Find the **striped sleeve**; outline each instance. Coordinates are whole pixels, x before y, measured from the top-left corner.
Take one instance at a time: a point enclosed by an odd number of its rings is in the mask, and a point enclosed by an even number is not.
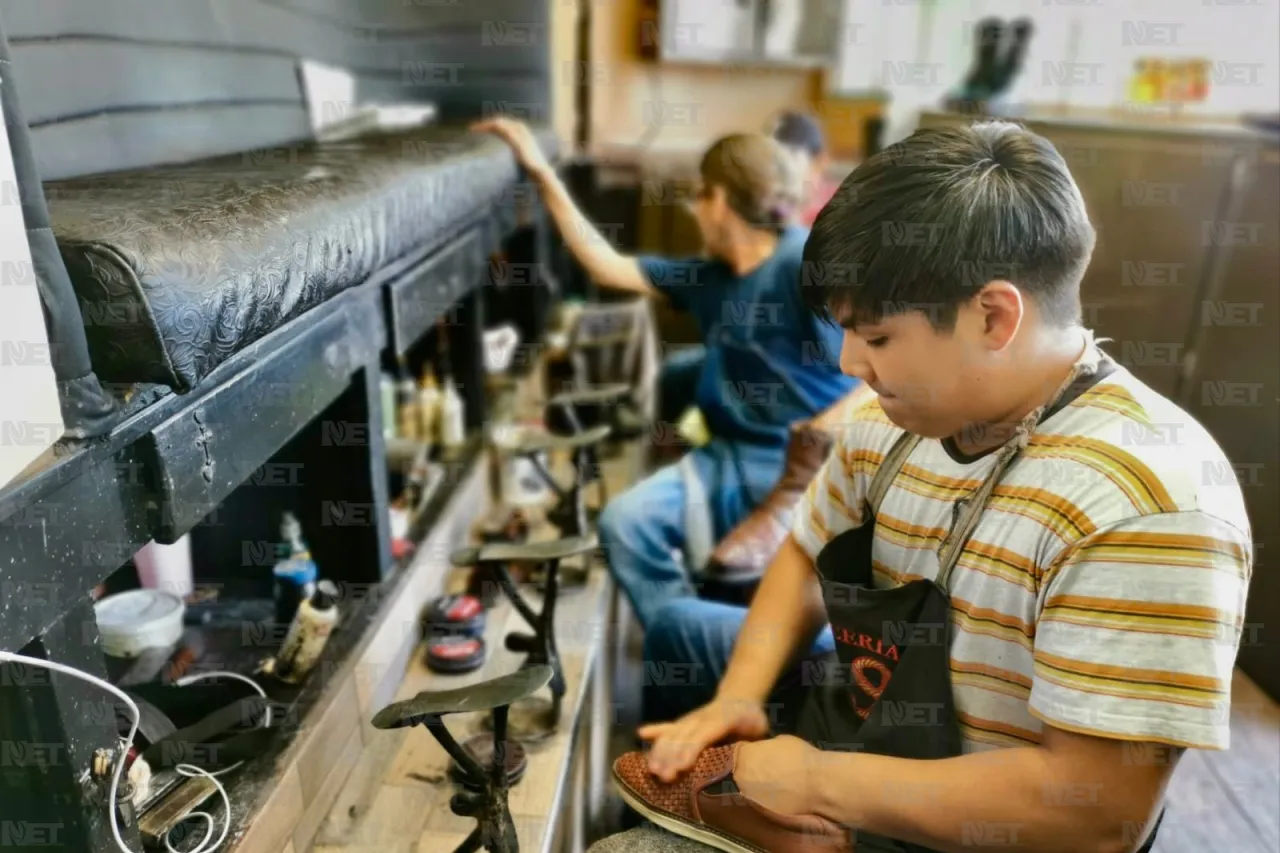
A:
[[[866,467],[858,461],[866,458],[868,454],[857,446],[856,436],[862,433],[856,423],[841,430],[825,463],[810,483],[803,498],[796,511],[792,525],[792,536],[810,558],[816,561],[817,555],[833,537],[862,523],[863,494],[867,478],[861,469]]]
[[[1100,530],[1069,547],[1044,577],[1034,643],[1034,675],[1029,703],[1032,713],[1051,726],[1097,736],[1208,749],[1227,749],[1231,679],[1242,633],[1246,593],[1251,569],[1251,543],[1247,533],[1203,511],[1143,515]]]

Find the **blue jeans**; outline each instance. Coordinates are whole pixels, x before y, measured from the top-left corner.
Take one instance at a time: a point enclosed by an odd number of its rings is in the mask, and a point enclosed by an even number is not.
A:
[[[611,498],[598,519],[598,535],[609,569],[630,603],[642,627],[647,629],[658,610],[672,600],[698,596],[695,581],[684,559],[689,544],[686,531],[686,511],[688,503],[685,483],[678,464],[664,466],[642,481]],[[711,528],[711,543],[720,541],[749,514],[754,496],[767,494],[783,471],[784,449],[747,446],[718,439],[689,453],[707,498],[705,517]]]
[[[662,722],[676,719],[711,700],[723,675],[746,616],[746,608],[692,598],[671,601],[658,611],[644,635],[643,722]],[[776,728],[788,728],[778,717],[794,719],[800,709],[794,706],[798,696],[803,696],[801,670],[802,662],[781,677],[767,706]],[[806,659],[827,657],[834,653],[835,643],[829,625],[817,637]]]

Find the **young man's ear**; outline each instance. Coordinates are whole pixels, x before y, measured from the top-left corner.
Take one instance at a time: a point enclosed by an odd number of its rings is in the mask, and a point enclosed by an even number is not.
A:
[[[1027,307],[1023,295],[1016,286],[1007,281],[996,280],[987,283],[979,293],[973,303],[982,326],[981,333],[986,344],[993,352],[1005,349],[1013,339],[1024,320]]]

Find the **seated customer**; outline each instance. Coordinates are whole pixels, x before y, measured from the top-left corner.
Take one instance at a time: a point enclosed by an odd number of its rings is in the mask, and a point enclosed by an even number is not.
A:
[[[772,130],[772,137],[786,148],[797,153],[806,165],[801,207],[797,218],[799,222],[810,228],[819,213],[831,199],[839,186],[839,182],[831,180],[828,174],[831,166],[823,130],[816,119],[805,113],[789,111],[779,117]]]
[[[739,134],[722,139],[709,148],[701,163],[701,186],[692,207],[706,245],[706,257],[676,260],[625,256],[608,244],[577,209],[525,125],[502,118],[477,125],[504,138],[540,188],[545,203],[571,253],[599,285],[649,296],[663,295],[696,317],[706,345],[706,359],[698,375],[694,399],[712,436],[710,442],[615,497],[600,516],[599,532],[611,569],[643,626],[648,625],[657,609],[678,598],[696,596],[694,581],[718,538],[728,533],[779,480],[792,424],[814,418],[849,393],[857,381],[840,373],[838,359],[841,332],[835,325],[818,321],[804,306],[800,293],[801,258],[807,230],[790,226],[796,183],[781,148],[766,136]]]
[[[823,132],[818,122],[811,116],[797,112],[786,112],[781,115],[773,127],[772,138],[795,156],[797,169],[801,173],[800,201],[795,221],[808,228],[836,190],[839,184],[828,177],[830,161]],[[664,359],[660,380],[661,420],[666,424],[674,424],[692,403],[702,365],[705,360],[705,347],[692,346],[678,351]],[[770,550],[762,558],[765,563],[772,554]]]
[[[1080,284],[1096,240],[1082,197],[1060,153],[1046,139],[1009,122],[920,131],[862,163],[814,225],[804,262],[863,269],[862,282],[805,289],[817,310],[834,314],[845,328],[841,367],[876,388],[879,398],[860,406],[805,496],[791,535],[769,567],[732,645],[719,636],[690,638],[682,665],[725,673],[714,688],[680,690],[687,714],[641,731],[653,749],[624,756],[614,770],[621,789],[641,813],[687,837],[740,838],[722,849],[888,849],[886,837],[928,850],[960,853],[985,840],[1043,853],[1149,850],[1171,774],[1186,749],[1226,750],[1232,684],[1252,566],[1253,544],[1240,486],[1202,476],[1229,464],[1217,443],[1191,416],[1102,353],[1081,320]],[[791,694],[775,694],[779,679],[827,628],[835,630],[838,654]],[[883,239],[896,223],[929,223],[929,243]],[[640,834],[599,846],[613,853],[650,849]]]

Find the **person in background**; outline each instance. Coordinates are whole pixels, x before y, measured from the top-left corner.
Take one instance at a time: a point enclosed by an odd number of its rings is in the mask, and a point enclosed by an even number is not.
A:
[[[807,167],[803,202],[796,220],[807,227],[812,225],[818,214],[831,199],[840,183],[829,178],[831,164],[823,131],[817,120],[811,116],[801,112],[787,111],[778,118],[771,131],[772,137],[787,149],[797,155]]]
[[[842,409],[836,406],[860,384],[839,370],[840,329],[809,312],[801,297],[801,259],[808,231],[793,224],[800,182],[780,145],[762,134],[731,134],[714,143],[700,161],[700,185],[690,205],[706,246],[704,256],[680,259],[625,256],[608,243],[577,208],[526,125],[506,118],[480,122],[475,128],[504,138],[534,182],[569,251],[599,286],[667,300],[695,316],[705,344],[705,358],[691,392],[710,440],[610,500],[599,518],[598,531],[610,568],[643,627],[648,627],[661,607],[677,599],[698,599],[695,583],[717,540],[729,532],[776,483],[783,469],[793,425]]]
[[[780,116],[771,130],[772,137],[794,159],[791,166],[801,177],[800,201],[795,216],[796,223],[805,227],[811,226],[818,213],[831,198],[839,184],[828,177],[830,161],[822,128],[814,118],[804,113],[789,111]],[[690,404],[705,358],[704,347],[695,345],[678,349],[664,359],[660,378],[659,399],[660,420],[666,424],[676,424]],[[763,557],[766,563],[770,552]]]

